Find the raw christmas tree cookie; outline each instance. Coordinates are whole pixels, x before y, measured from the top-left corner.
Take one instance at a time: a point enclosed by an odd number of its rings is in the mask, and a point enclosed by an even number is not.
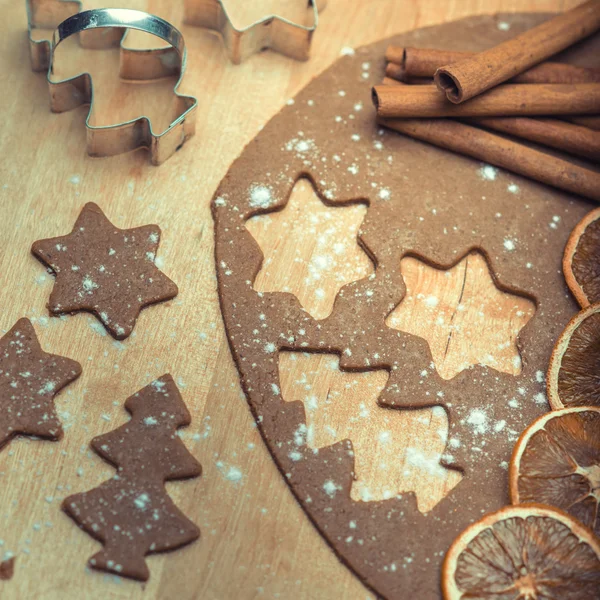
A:
[[[144,581],[149,578],[149,571],[144,557],[148,554],[173,550],[198,539],[201,531],[174,504],[165,490],[164,481],[196,477],[201,474],[201,466],[186,448],[177,434],[177,429],[190,423],[191,417],[171,376],[166,374],[127,399],[125,407],[132,417],[130,421],[114,431],[94,438],[91,443],[92,448],[104,459],[117,467],[117,472],[113,478],[88,492],[72,495],[64,500],[63,509],[87,533],[102,543],[104,547],[89,560],[90,567]]]
[[[48,305],[51,314],[61,314],[87,310],[96,315],[113,337],[120,340],[130,336],[140,311],[147,305],[171,299],[179,293],[176,284],[160,271],[155,264],[161,232],[157,225],[150,225],[129,229],[119,229],[110,222],[96,204],[88,203],[83,208],[71,233],[65,236],[36,241],[32,247],[32,253],[56,275],[56,281]]]
[[[70,359],[44,352],[37,339],[34,328],[28,319],[22,317],[0,340],[0,449],[15,435],[25,435],[57,440],[62,437],[62,428],[54,408],[53,400],[57,393],[81,374],[81,365]]]

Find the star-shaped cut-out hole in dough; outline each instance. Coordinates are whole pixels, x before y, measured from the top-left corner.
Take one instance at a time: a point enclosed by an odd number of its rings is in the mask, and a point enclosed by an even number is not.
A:
[[[140,311],[145,306],[173,298],[178,292],[177,286],[156,267],[155,262],[161,234],[158,225],[150,225],[129,229],[119,229],[110,222],[96,204],[89,203],[84,206],[70,235],[36,241],[32,247],[33,254],[50,268],[57,277],[50,297],[48,308],[52,314],[61,314],[79,311],[89,311],[96,315],[114,338],[123,339],[130,335]]]
[[[406,296],[387,318],[386,323],[389,327],[422,337],[429,343],[435,367],[442,378],[450,379],[473,365],[483,365],[517,376],[522,368],[521,359],[516,343],[519,332],[535,313],[535,304],[527,298],[499,289],[495,284],[484,256],[478,252],[472,252],[449,270],[437,269],[413,257],[405,257],[401,262],[401,272],[407,288]]]
[[[60,390],[79,376],[81,372],[80,364],[68,358],[46,353],[42,350],[31,322],[23,317],[0,340],[0,449],[15,435],[26,435],[58,440],[62,435],[62,429],[54,408],[53,399]]]
[[[303,401],[307,421],[305,435],[294,435],[289,456],[292,460],[301,460],[300,446],[304,444],[313,449],[323,448],[348,439],[353,443],[355,477],[351,489],[351,498],[356,501],[376,501],[388,499],[407,492],[415,492],[418,509],[423,513],[430,511],[460,482],[462,475],[458,471],[446,468],[439,463],[445,450],[448,431],[448,420],[445,410],[441,407],[413,410],[390,409],[379,406],[377,400],[388,380],[388,372],[384,370],[357,372],[340,371],[338,355],[285,351],[279,355],[279,373],[282,397],[287,401]],[[328,483],[331,494],[335,493],[336,481]]]
[[[317,195],[311,183],[306,179],[300,179],[294,187],[287,205],[282,211],[259,215],[251,218],[246,222],[246,226],[263,251],[264,259],[261,269],[254,282],[254,289],[261,292],[289,292],[296,296],[305,310],[316,319],[326,318],[332,311],[336,295],[344,285],[368,276],[374,272],[373,263],[358,244],[357,239],[359,228],[366,214],[367,206],[363,203],[357,203],[334,206],[325,204]]]

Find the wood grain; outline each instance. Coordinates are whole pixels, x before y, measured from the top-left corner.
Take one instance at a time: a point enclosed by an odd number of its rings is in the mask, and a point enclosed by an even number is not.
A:
[[[285,210],[275,213],[257,216],[247,221],[246,227],[262,248],[265,259],[253,287],[260,292],[279,291],[290,292],[297,296],[304,309],[316,319],[323,319],[330,315],[338,292],[346,284],[374,274],[374,265],[357,241],[358,230],[366,215],[367,207],[364,203],[341,206],[327,206],[317,196],[311,183],[306,179],[300,179],[295,185]]]
[[[386,322],[389,327],[424,337],[429,343],[436,369],[442,378],[450,379],[471,365],[482,364],[513,375],[521,373],[521,360],[517,345],[518,333],[535,313],[535,305],[531,300],[499,290],[493,282],[488,264],[481,253],[474,251],[449,270],[436,269],[413,257],[405,257],[401,262],[400,268],[407,288],[407,296],[390,314]]]
[[[383,370],[362,373],[340,372],[338,356],[286,352],[281,355],[279,363],[282,397],[288,401],[302,401],[305,407],[307,432],[307,444],[314,451],[349,438],[352,442],[355,461],[355,478],[351,490],[352,500],[366,502],[387,499],[412,491],[416,493],[418,509],[424,513],[429,511],[460,482],[462,476],[458,471],[446,469],[439,464],[447,442],[448,423],[445,410],[440,407],[408,411],[400,411],[377,406],[377,398],[387,383],[388,373]]]
[[[66,432],[61,443],[15,440],[0,453],[0,555],[11,552],[16,555],[14,579],[0,583],[1,598],[201,598],[212,599],[289,598],[373,598],[360,582],[336,559],[296,503],[264,447],[244,399],[226,343],[216,295],[210,197],[233,159],[287,99],[335,60],[344,46],[358,46],[403,31],[475,14],[517,10],[559,11],[575,5],[578,0],[461,0],[441,4],[435,0],[373,0],[367,3],[330,0],[314,40],[312,60],[301,64],[267,52],[239,66],[231,65],[218,37],[183,25],[189,52],[188,69],[182,91],[199,95],[197,136],[161,168],[151,167],[144,152],[105,159],[90,159],[85,152],[84,108],[61,115],[50,114],[45,77],[29,71],[24,3],[0,0],[2,35],[0,39],[1,93],[0,170],[1,247],[0,328],[4,333],[21,316],[31,317],[44,349],[81,361],[84,371],[80,379],[58,397],[57,404]],[[151,578],[146,586],[86,571],[85,562],[99,545],[73,525],[58,507],[64,495],[93,488],[114,472],[88,449],[89,439],[123,424],[127,418],[122,405],[126,397],[166,371],[173,375],[194,418],[183,439],[205,469],[199,480],[169,484],[168,490],[179,507],[202,528],[202,540],[178,552],[149,558]],[[45,306],[53,281],[28,251],[33,240],[67,233],[85,201],[96,201],[118,227],[158,223],[164,232],[159,252],[165,271],[181,288],[176,300],[143,311],[133,336],[122,345],[97,332],[94,319],[84,313],[62,319],[49,318]],[[115,75],[118,52],[87,53],[77,48],[64,54],[65,69],[91,68],[97,93],[94,122],[107,123],[143,112],[161,124],[170,103],[168,81],[154,89],[117,82]],[[296,15],[303,0],[228,1],[240,25],[275,9],[287,16]],[[181,25],[182,1],[142,0],[122,4],[146,9]],[[241,480],[234,482],[226,477],[231,467],[241,470]],[[148,43],[132,34],[128,44]],[[84,2],[86,9],[102,5],[102,1]]]

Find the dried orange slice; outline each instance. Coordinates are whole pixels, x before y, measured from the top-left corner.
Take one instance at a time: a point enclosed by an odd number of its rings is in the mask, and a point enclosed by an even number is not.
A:
[[[557,341],[551,356],[547,377],[547,393],[550,404],[553,409],[558,409],[568,406],[600,406],[600,304],[592,305],[578,313],[569,323]]]
[[[486,516],[466,529],[453,543],[446,555],[442,569],[442,589],[445,600],[600,600],[600,544],[591,531],[563,511],[538,504],[524,504],[517,506],[509,506]]]
[[[572,232],[567,243],[563,259],[563,271],[568,286],[579,303],[583,308],[600,301],[600,207],[591,212],[579,222]]]
[[[600,408],[590,407],[573,407],[547,413],[532,423],[522,434],[514,448],[509,470],[509,487],[511,502],[515,504],[534,502],[550,505],[564,510],[586,525],[600,538]]]

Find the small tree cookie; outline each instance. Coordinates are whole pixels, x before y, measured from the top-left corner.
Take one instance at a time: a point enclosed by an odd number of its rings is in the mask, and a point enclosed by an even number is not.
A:
[[[166,374],[127,399],[125,407],[132,417],[130,421],[112,432],[93,438],[91,447],[104,459],[118,468],[114,477],[88,492],[72,495],[64,500],[63,509],[83,530],[103,544],[104,548],[89,560],[90,567],[144,581],[149,578],[149,571],[144,558],[147,554],[173,550],[197,539],[201,531],[174,504],[165,490],[164,481],[196,477],[201,474],[201,466],[186,448],[177,434],[177,428],[190,423],[191,417],[171,376]]]

